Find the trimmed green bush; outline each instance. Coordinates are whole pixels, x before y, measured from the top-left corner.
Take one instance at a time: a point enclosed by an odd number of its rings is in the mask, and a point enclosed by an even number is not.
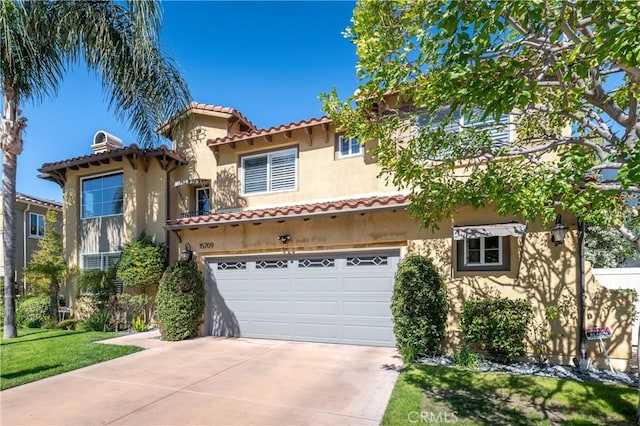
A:
[[[470,343],[487,352],[490,357],[497,361],[509,363],[514,361],[518,357],[525,354],[525,339],[528,329],[533,317],[533,311],[530,301],[523,299],[511,299],[495,297],[473,298],[463,303],[461,319],[461,331],[466,342]]]
[[[20,297],[16,298],[16,324],[18,328],[40,328],[44,326],[50,318],[50,300],[48,295],[36,295],[38,296]]]
[[[117,271],[117,278],[121,280],[125,287],[129,287],[136,288],[144,292],[145,288],[157,288],[166,266],[166,246],[163,244],[156,244],[151,237],[147,235],[143,232],[135,241],[125,245],[118,262]]]
[[[406,362],[412,361],[417,357],[423,355],[432,355],[440,352],[446,329],[447,313],[448,308],[446,288],[443,280],[429,259],[416,255],[411,255],[404,258],[400,263],[395,279],[395,283],[391,308],[394,320],[394,330],[398,349]]]
[[[174,341],[187,339],[197,335],[204,311],[205,299],[204,280],[202,274],[197,268],[193,261],[180,261],[168,267],[161,279],[157,296],[156,295],[157,310],[156,314],[161,335],[164,340]]]

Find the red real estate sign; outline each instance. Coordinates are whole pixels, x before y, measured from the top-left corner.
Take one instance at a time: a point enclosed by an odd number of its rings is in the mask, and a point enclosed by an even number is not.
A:
[[[608,327],[592,327],[585,329],[585,334],[588,340],[610,339],[612,336],[612,330]]]

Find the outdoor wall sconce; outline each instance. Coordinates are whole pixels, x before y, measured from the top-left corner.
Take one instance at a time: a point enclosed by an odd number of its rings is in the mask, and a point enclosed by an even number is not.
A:
[[[286,244],[291,240],[291,236],[288,234],[285,234],[277,236],[277,238],[282,244]]]
[[[193,255],[193,252],[191,248],[190,243],[186,242],[184,249],[181,251],[180,260],[186,262],[187,262],[191,260]]]
[[[552,235],[551,240],[556,246],[562,244],[564,240],[566,234],[568,230],[568,227],[562,223],[562,219],[560,214],[557,214],[554,226],[550,230]]]

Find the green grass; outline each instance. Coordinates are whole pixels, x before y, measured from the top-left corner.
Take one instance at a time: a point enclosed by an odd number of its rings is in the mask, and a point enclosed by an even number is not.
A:
[[[95,343],[95,341],[116,337],[116,333],[70,331],[64,330],[22,329],[18,331],[19,338],[12,339],[0,339],[0,390],[6,389],[90,365],[136,352],[143,349],[135,346],[120,346]]]
[[[399,376],[381,425],[413,425],[417,424],[444,425],[453,423],[475,425],[495,424],[504,425],[553,425],[557,424],[580,425],[628,425],[634,422],[639,389],[629,387],[599,383],[513,375],[502,373],[486,373],[440,366],[410,365]]]

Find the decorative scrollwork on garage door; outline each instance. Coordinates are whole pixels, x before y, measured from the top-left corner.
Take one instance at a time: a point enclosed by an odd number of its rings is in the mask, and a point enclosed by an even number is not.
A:
[[[346,264],[348,266],[381,266],[388,265],[388,260],[387,256],[361,256],[357,257],[347,257]]]
[[[245,270],[246,268],[246,262],[243,262],[239,261],[237,262],[221,262],[217,264],[217,269],[220,270]]]
[[[261,260],[256,262],[256,269],[284,269],[288,268],[288,261],[286,260]]]
[[[335,266],[335,260],[330,258],[318,258],[314,259],[303,259],[298,261],[299,268],[331,268]]]

